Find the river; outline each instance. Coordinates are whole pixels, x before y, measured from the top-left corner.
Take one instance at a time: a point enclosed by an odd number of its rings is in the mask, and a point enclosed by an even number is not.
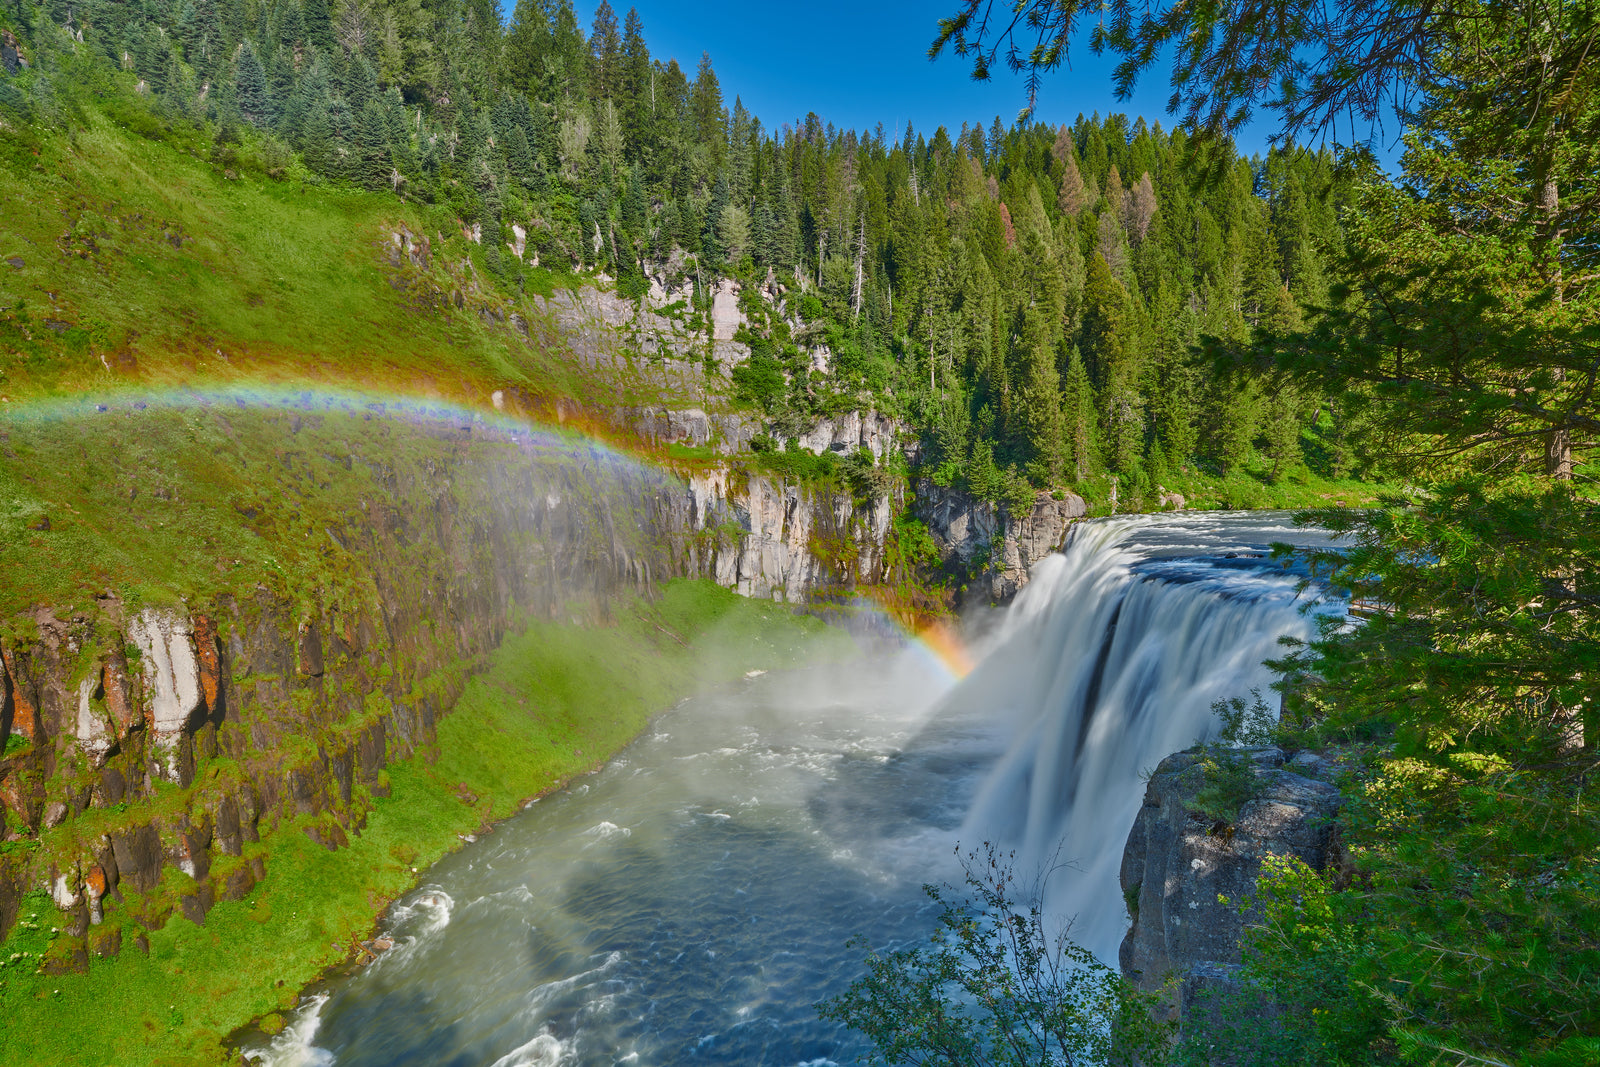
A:
[[[1017,851],[1019,870],[1055,868],[1044,889],[1049,914],[1073,921],[1072,936],[1111,962],[1126,923],[1115,874],[1143,789],[1140,773],[1212,729],[1211,703],[1271,681],[1260,661],[1279,652],[1277,638],[1311,632],[1296,572],[1263,556],[1268,541],[1319,542],[1275,513],[1188,513],[1080,523],[1064,551],[1042,562],[1013,606],[974,624],[976,669],[959,682],[919,647],[823,669],[750,678],[742,686],[687,701],[657,717],[645,735],[594,774],[538,802],[434,866],[383,920],[394,948],[354,975],[309,992],[282,1035],[248,1055],[272,1065],[469,1065],[487,1067],[624,1064],[848,1065],[862,1055],[861,1038],[817,1019],[812,1005],[858,977],[865,947],[846,943],[859,934],[876,946],[924,938],[936,918],[922,884],[960,881],[957,852],[992,840]]]

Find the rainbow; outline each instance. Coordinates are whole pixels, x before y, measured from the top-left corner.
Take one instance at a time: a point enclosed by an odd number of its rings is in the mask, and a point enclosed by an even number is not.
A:
[[[658,458],[624,434],[562,404],[554,407],[555,425],[530,413],[499,407],[498,401],[477,405],[444,398],[380,393],[336,385],[253,383],[214,386],[128,387],[22,398],[0,396],[0,426],[25,427],[147,412],[257,410],[382,417],[433,430],[445,427],[476,431],[514,443],[575,455],[650,463]]]
[[[86,420],[115,415],[131,416],[146,411],[225,411],[234,409],[336,414],[395,419],[428,429],[451,427],[497,437],[518,445],[569,455],[661,466],[661,457],[621,432],[557,404],[555,426],[524,413],[490,403],[476,405],[443,398],[382,394],[334,384],[257,383],[213,386],[126,387],[19,399],[0,395],[0,428]],[[893,604],[887,590],[864,590],[858,606],[872,611],[887,627],[892,627],[913,655],[953,683],[972,671],[975,660],[953,626],[938,618],[915,625],[906,622],[909,613]]]
[[[912,633],[910,640],[914,646],[923,649],[950,674],[952,680],[958,681],[968,675],[975,665],[969,649],[961,639],[953,626],[937,620]]]

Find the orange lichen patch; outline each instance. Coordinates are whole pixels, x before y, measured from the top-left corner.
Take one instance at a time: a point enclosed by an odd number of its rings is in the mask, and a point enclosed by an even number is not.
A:
[[[125,657],[119,653],[107,659],[102,668],[102,686],[106,706],[116,725],[118,737],[123,739],[139,720],[140,716],[134,705],[130,691]]]
[[[194,638],[196,647],[204,703],[208,711],[215,711],[220,690],[221,670],[216,624],[209,616],[197,613],[192,618]]]
[[[37,709],[18,669],[16,652],[8,647],[0,644],[0,663],[9,681],[12,699],[12,712],[11,729],[26,738],[31,742],[36,740]],[[0,681],[0,689],[5,685],[4,681]]]
[[[85,873],[84,880],[85,891],[92,897],[98,899],[104,896],[108,887],[108,881],[105,873],[99,865],[91,865]]]

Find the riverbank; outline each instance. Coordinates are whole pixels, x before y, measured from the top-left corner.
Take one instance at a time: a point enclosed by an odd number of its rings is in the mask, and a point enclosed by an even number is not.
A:
[[[9,1064],[209,1064],[223,1061],[226,1036],[245,1023],[291,1009],[301,988],[348,955],[352,940],[369,930],[375,916],[430,865],[471,835],[599,764],[637,735],[653,713],[698,690],[758,669],[782,668],[843,651],[849,640],[818,622],[767,603],[746,600],[706,582],[675,581],[653,603],[637,597],[614,603],[603,623],[531,621],[504,642],[438,725],[436,756],[402,760],[386,769],[363,830],[336,852],[316,844],[296,819],[247,847],[245,860],[271,852],[266,878],[242,900],[215,904],[200,926],[176,915],[164,928],[143,934],[149,952],[127,944],[119,956],[92,959],[87,974],[36,974],[36,957],[47,951],[59,914],[45,893],[30,894],[19,927],[5,943],[0,978],[0,1059]]]

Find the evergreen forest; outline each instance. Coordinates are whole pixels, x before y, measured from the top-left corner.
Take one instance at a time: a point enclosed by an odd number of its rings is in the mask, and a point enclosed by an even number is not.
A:
[[[1258,327],[1291,328],[1328,301],[1349,187],[1330,154],[1290,148],[1242,160],[1225,140],[1197,146],[1187,134],[1119,115],[1082,117],[1069,126],[979,120],[933,130],[839,130],[814,113],[769,127],[723,90],[708,55],[691,71],[652,56],[637,12],[622,18],[603,0],[585,31],[569,1],[521,0],[505,24],[491,0],[273,0],[182,0],[178,4],[11,0],[6,15],[34,62],[0,80],[0,115],[45,127],[69,124],[75,84],[118,87],[158,129],[202,128],[218,161],[298,181],[368,187],[431,206],[441,232],[470,229],[486,273],[508,291],[526,286],[537,268],[605,274],[624,295],[641,296],[651,266],[693,275],[697,309],[707,310],[718,278],[786,294],[785,315],[747,336],[753,358],[733,374],[737,400],[764,411],[777,448],[819,416],[871,406],[906,418],[922,436],[924,476],[1025,512],[1037,489],[1073,485],[1138,509],[1194,468],[1222,478],[1250,466],[1264,483],[1315,470],[1330,479],[1381,473],[1363,442],[1358,406],[1341,391],[1311,392],[1276,374],[1215,373],[1189,354],[1203,335],[1245,343]],[[819,370],[807,350],[822,346],[832,358]]]

